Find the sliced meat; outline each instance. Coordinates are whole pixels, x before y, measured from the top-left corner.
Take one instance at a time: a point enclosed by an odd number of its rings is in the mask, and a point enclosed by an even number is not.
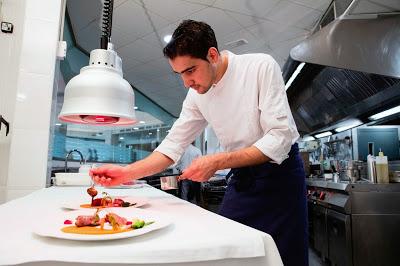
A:
[[[96,213],[96,215],[81,215],[76,218],[75,224],[77,227],[88,226],[95,226],[99,225],[99,217]]]
[[[124,202],[122,199],[116,198],[115,198],[113,202],[113,206],[116,207],[117,206],[121,207]]]
[[[108,213],[106,216],[106,221],[110,222],[110,223],[114,220],[116,224],[118,224],[120,226],[126,225],[127,221],[127,219],[123,217],[116,215],[118,214],[112,213]]]
[[[102,200],[102,198],[95,198],[97,199],[93,199],[91,206],[101,206]]]

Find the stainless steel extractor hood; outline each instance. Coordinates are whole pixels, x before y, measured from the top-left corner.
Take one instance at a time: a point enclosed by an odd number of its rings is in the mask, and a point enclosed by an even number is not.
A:
[[[301,61],[306,63],[300,72],[288,88],[287,92],[294,118],[301,134],[315,134],[327,130],[331,130],[346,120],[357,119],[365,123],[369,122],[368,117],[373,114],[399,105],[400,101],[400,11],[400,1],[383,0],[379,1],[353,1],[343,15],[337,18],[291,50],[289,59],[282,70],[286,83]]]
[[[369,1],[353,1],[345,13],[292,49],[290,55],[294,60],[321,65],[353,70],[400,78],[400,2],[395,4],[396,1],[386,1],[387,2],[393,2],[391,12],[374,13],[352,13],[352,11],[357,9],[357,6]],[[378,2],[383,6],[386,2],[383,0]]]
[[[341,123],[351,119],[358,119],[365,123],[369,123],[369,117],[374,114],[399,105],[400,101],[400,79],[381,75],[351,70],[313,64],[309,63],[305,65],[300,73],[287,91],[288,98],[296,124],[301,134],[312,134],[333,129]]]

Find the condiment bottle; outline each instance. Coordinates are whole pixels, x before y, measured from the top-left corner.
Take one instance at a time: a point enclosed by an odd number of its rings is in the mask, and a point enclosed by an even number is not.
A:
[[[368,178],[371,183],[377,183],[376,172],[376,165],[375,156],[374,156],[370,154],[367,156]]]
[[[377,182],[380,183],[389,183],[388,166],[388,160],[386,155],[385,157],[382,151],[380,151],[378,156],[376,156],[376,164]]]

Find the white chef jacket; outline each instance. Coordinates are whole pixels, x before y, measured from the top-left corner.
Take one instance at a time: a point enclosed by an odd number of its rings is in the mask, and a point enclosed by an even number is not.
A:
[[[210,123],[225,151],[234,151],[254,145],[264,154],[280,165],[287,157],[292,145],[296,142],[299,136],[288,102],[285,88],[280,68],[276,61],[268,54],[250,54],[236,55],[228,51],[224,51],[228,56],[228,68],[218,83],[213,85],[207,93],[199,94],[194,90],[190,88],[183,104],[181,114],[162,143],[155,149],[177,162],[187,147],[195,138]]]

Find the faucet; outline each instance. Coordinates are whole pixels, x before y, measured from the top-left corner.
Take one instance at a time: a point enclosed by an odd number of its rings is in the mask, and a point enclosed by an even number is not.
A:
[[[77,152],[80,156],[80,164],[82,164],[84,160],[82,153],[79,150],[75,149],[70,151],[69,151],[66,156],[65,159],[65,171],[66,173],[68,168],[67,165],[69,156],[74,152]]]

